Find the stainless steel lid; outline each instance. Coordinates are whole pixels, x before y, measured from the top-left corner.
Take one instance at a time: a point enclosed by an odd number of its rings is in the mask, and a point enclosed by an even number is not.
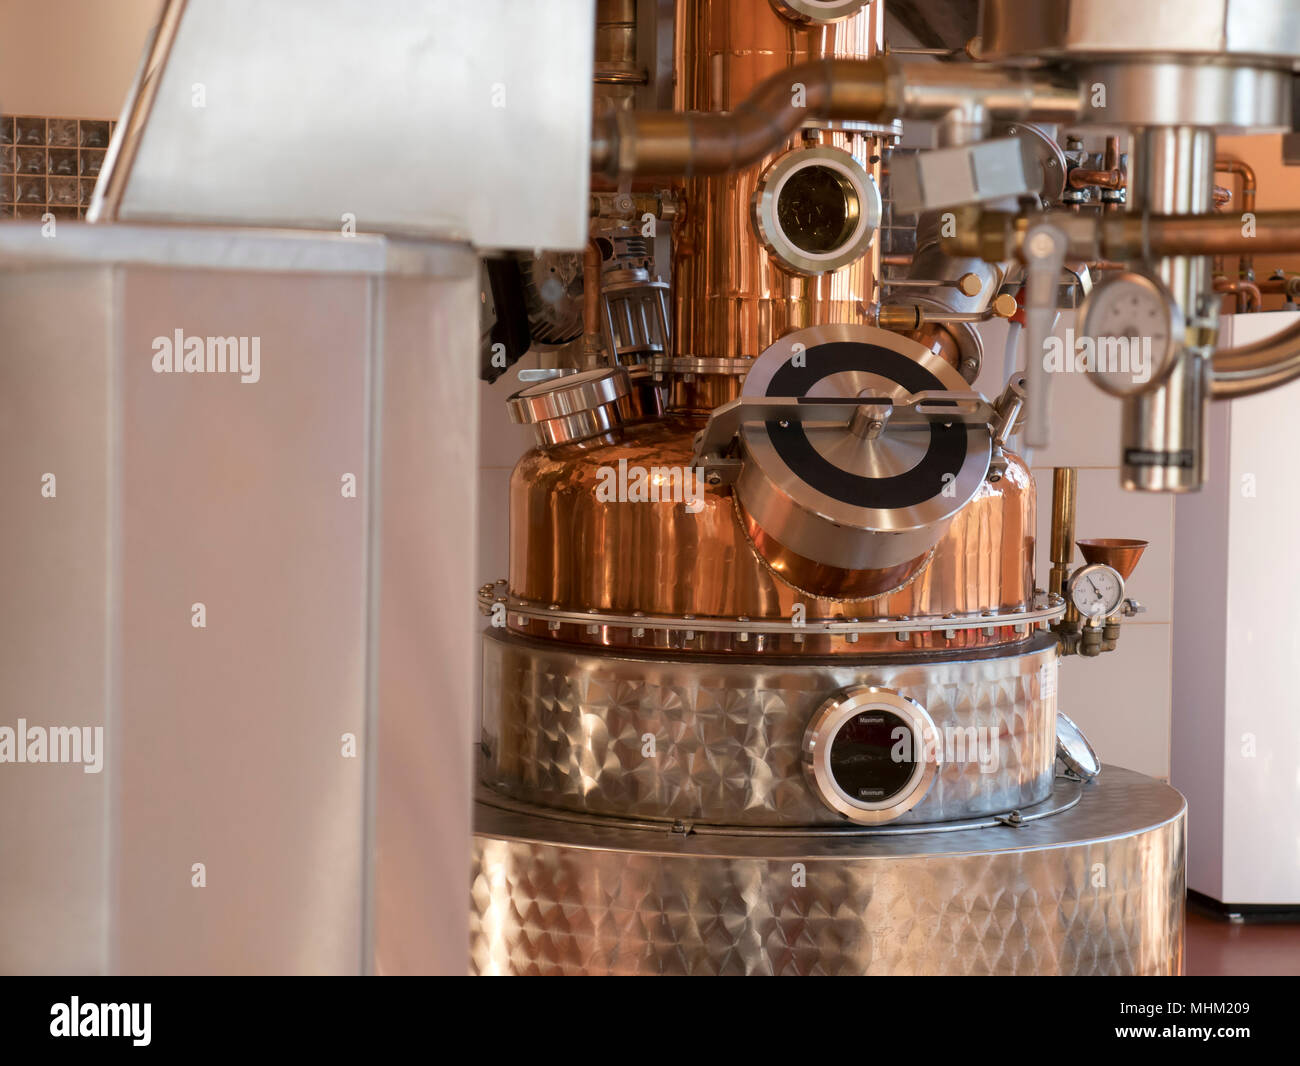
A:
[[[864,403],[863,417],[850,423],[806,425],[792,420],[746,425],[740,432],[745,463],[735,488],[741,504],[752,520],[777,542],[806,559],[848,570],[894,567],[925,554],[938,540],[950,519],[976,494],[988,473],[992,439],[987,424],[955,421],[890,427],[886,411],[881,424],[870,415],[872,398],[899,404],[922,392],[969,392],[969,385],[953,367],[923,345],[888,331],[857,325],[827,325],[795,331],[763,352],[746,378],[743,393],[748,396],[854,399]]]
[[[1066,715],[1058,711],[1057,718],[1057,756],[1072,774],[1082,780],[1090,780],[1098,776],[1101,770],[1101,764],[1094,750],[1078,726]]]
[[[545,447],[582,440],[616,428],[623,421],[617,406],[631,391],[631,384],[626,370],[620,366],[590,370],[535,383],[511,395],[506,402],[513,423],[533,425],[539,446]]]

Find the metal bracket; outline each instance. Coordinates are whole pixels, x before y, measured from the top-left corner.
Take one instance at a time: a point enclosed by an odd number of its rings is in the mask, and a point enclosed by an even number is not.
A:
[[[995,414],[994,409],[979,393],[941,390],[925,390],[900,401],[885,397],[862,397],[827,400],[805,397],[741,397],[716,409],[712,414],[706,427],[695,436],[693,464],[704,468],[708,484],[731,484],[739,473],[740,463],[731,454],[736,437],[745,426],[775,421],[784,425],[797,422],[806,426],[848,428],[866,414],[870,424],[864,433],[877,436],[885,429],[913,430],[927,428],[933,423],[975,425],[988,425]]]
[[[996,821],[1004,825],[1016,828],[1020,828],[1027,824],[1026,821],[1018,810],[1013,810],[1007,814],[996,816]]]

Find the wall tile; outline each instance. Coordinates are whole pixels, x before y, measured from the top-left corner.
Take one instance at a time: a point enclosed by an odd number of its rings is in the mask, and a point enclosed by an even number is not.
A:
[[[0,218],[39,218],[49,210],[58,218],[82,218],[91,200],[96,179],[102,168],[107,144],[116,124],[109,120],[23,116],[0,116]]]

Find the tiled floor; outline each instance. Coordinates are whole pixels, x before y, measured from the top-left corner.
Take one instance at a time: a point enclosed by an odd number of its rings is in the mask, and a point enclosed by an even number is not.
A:
[[[1187,912],[1185,951],[1185,973],[1190,976],[1300,976],[1300,923],[1234,923],[1209,915],[1193,906]]]

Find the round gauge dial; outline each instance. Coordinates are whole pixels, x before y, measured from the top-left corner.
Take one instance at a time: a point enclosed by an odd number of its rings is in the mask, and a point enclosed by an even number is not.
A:
[[[1158,386],[1170,369],[1184,330],[1182,311],[1159,282],[1140,274],[1125,272],[1102,282],[1091,292],[1083,309],[1081,335],[1075,340],[1075,351],[1064,353],[1075,361],[1070,369],[1085,369],[1103,390],[1115,395],[1126,396],[1143,392]]]
[[[1081,616],[1090,619],[1107,617],[1119,611],[1124,599],[1124,583],[1120,573],[1105,564],[1095,563],[1080,568],[1071,576],[1068,589],[1070,600]]]

